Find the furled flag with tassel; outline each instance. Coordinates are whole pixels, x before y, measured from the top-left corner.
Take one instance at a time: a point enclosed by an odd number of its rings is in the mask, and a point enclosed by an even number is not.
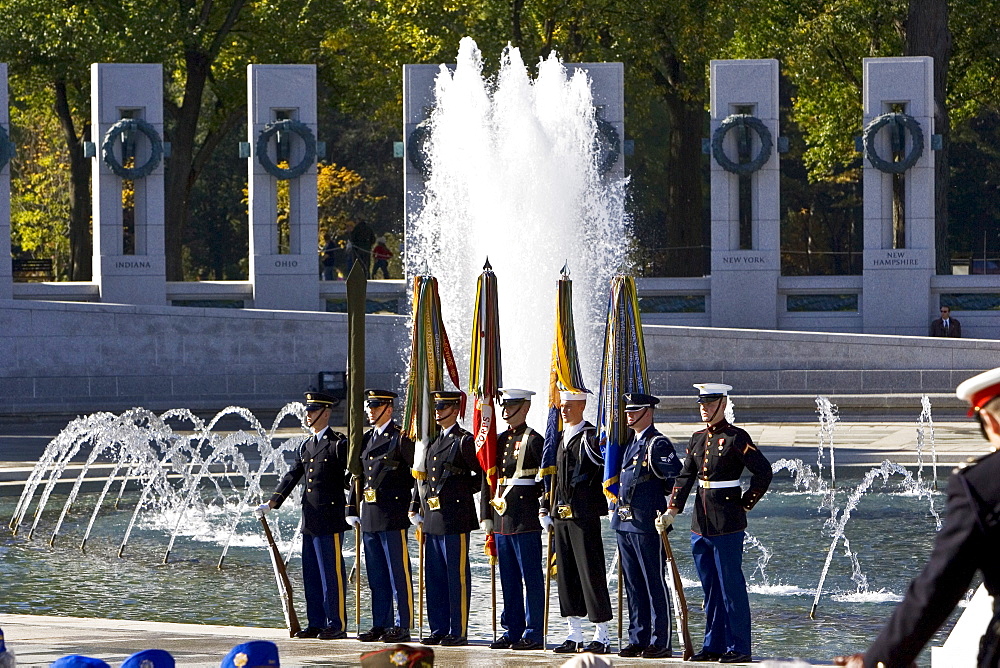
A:
[[[499,329],[497,280],[488,259],[477,282],[477,292],[472,327],[469,394],[474,397],[474,432],[477,458],[486,476],[491,494],[495,494],[497,482],[497,434],[494,405],[501,383],[501,353]],[[494,535],[490,532],[486,538],[485,552],[490,558],[491,563],[496,563],[497,555]]]
[[[597,427],[598,437],[605,464],[603,489],[611,502],[617,499],[620,473],[628,429],[624,419],[622,397],[624,393],[650,393],[643,335],[635,281],[633,277],[620,275],[612,278],[605,333]]]
[[[559,434],[562,429],[560,409],[560,391],[589,392],[584,384],[580,367],[576,341],[573,313],[572,292],[572,282],[569,277],[568,264],[562,269],[557,288],[556,319],[550,371],[549,394],[549,408],[542,457],[540,475],[545,477],[547,487],[549,486],[550,476],[555,473],[556,451],[558,446]]]
[[[437,435],[437,426],[434,420],[433,400],[431,394],[444,389],[444,368],[447,368],[449,377],[456,388],[460,387],[458,372],[442,318],[441,305],[436,278],[429,275],[415,275],[413,281],[412,317],[413,321],[411,351],[403,426],[403,430],[415,443],[413,474],[415,478],[421,479],[425,478],[425,458],[426,448]],[[463,392],[460,408],[463,417],[465,409],[465,395]]]

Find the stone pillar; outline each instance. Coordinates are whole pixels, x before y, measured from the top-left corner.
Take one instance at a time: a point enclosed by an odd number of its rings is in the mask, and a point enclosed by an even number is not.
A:
[[[905,235],[904,244],[893,244],[893,175],[876,169],[866,155],[864,161],[863,183],[864,237],[862,315],[864,333],[927,335],[930,320],[936,317],[936,304],[931,303],[930,281],[935,272],[934,159],[930,141],[934,132],[933,109],[933,59],[927,56],[864,59],[863,126],[867,127],[875,118],[899,108],[919,123],[923,137],[923,152],[914,165],[903,174]],[[875,135],[874,144],[878,157],[891,161],[890,136],[892,127],[885,127]],[[906,132],[904,153],[909,154],[913,147],[913,136]]]
[[[158,64],[91,64],[92,132],[96,146],[93,167],[92,200],[93,222],[93,280],[99,285],[101,300],[105,302],[157,305],[166,305],[164,226],[164,165],[161,157],[147,177],[134,178],[134,242],[128,240],[131,252],[126,253],[126,240],[123,227],[123,178],[116,174],[102,156],[102,147],[112,126],[124,118],[140,119],[151,125],[161,143],[163,132],[162,96],[163,84],[162,66]],[[153,151],[153,142],[141,132],[133,132],[135,144],[135,166],[140,167],[149,161]],[[122,163],[123,142],[121,137],[112,146],[113,158]]]
[[[0,253],[0,299],[11,299],[13,295],[13,285],[11,255],[10,198],[10,166],[9,162],[0,168],[0,237],[5,245]],[[0,62],[0,127],[10,136],[7,65]]]
[[[711,161],[711,324],[718,327],[777,329],[778,315],[777,289],[780,272],[780,175],[777,149],[779,103],[778,92],[778,61],[773,59],[757,60],[723,60],[711,62],[711,110],[710,127],[713,139],[726,117],[744,113],[759,120],[767,128],[772,144],[769,157],[759,169],[745,176],[726,171],[714,155]],[[751,243],[740,243],[740,179],[748,180],[749,201],[744,200],[744,207],[750,206]],[[737,138],[739,127],[726,132],[721,148],[729,162],[738,163]],[[750,157],[767,155],[761,136],[751,131]]]
[[[280,248],[277,215],[279,179],[266,171],[257,150],[257,140],[268,124],[285,118],[308,126],[314,140],[317,132],[316,65],[248,65],[249,142],[253,153],[249,163],[249,183],[250,279],[253,285],[255,308],[293,310],[320,310],[319,279],[317,180],[315,153],[307,155],[307,144],[302,137],[289,132],[290,150],[287,163],[292,169],[306,161],[310,165],[300,176],[286,180],[289,196],[289,232],[287,252]],[[270,162],[278,162],[276,138],[268,142],[267,151]]]

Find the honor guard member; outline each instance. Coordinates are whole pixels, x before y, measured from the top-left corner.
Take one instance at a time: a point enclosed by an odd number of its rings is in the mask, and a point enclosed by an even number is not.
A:
[[[424,478],[417,481],[410,510],[411,522],[416,525],[422,523],[425,544],[424,560],[427,612],[431,634],[422,640],[423,644],[453,646],[466,645],[471,588],[469,550],[469,533],[479,527],[474,497],[480,486],[481,468],[477,459],[472,435],[457,424],[461,393],[454,391],[438,391],[433,393],[436,421],[441,431],[425,450]]]
[[[520,389],[501,389],[502,416],[509,428],[497,437],[497,486],[493,498],[485,475],[481,494],[482,528],[495,536],[503,598],[501,623],[506,632],[489,646],[494,649],[534,650],[543,648],[543,633],[545,609],[541,527],[538,514],[539,500],[543,492],[543,485],[536,478],[541,461],[544,438],[525,423],[534,392]]]
[[[693,657],[694,661],[718,661],[722,663],[743,663],[751,661],[750,608],[742,566],[743,545],[747,523],[746,515],[767,491],[772,478],[771,465],[754,443],[747,432],[728,423],[725,418],[725,409],[732,386],[716,383],[694,384],[699,391],[698,401],[702,420],[707,425],[705,429],[694,433],[689,442],[683,467],[675,482],[668,510],[660,522],[669,527],[682,510],[691,491],[697,485],[692,522],[691,542],[694,561],[704,592],[707,623],[703,649]],[[745,467],[752,474],[749,489],[743,493],[739,480]]]
[[[555,460],[553,501],[543,496],[540,513],[543,526],[554,533],[560,615],[568,620],[569,632],[567,639],[552,651],[559,653],[575,653],[581,650],[598,654],[607,654],[610,644],[608,623],[612,618],[612,608],[608,589],[601,521],[609,509],[603,489],[604,462],[597,439],[596,427],[583,419],[588,394],[562,390],[560,394],[560,411],[564,428],[560,435]],[[592,642],[585,644],[582,625],[585,616],[597,626]]]
[[[259,515],[280,507],[299,481],[304,477],[304,489],[302,495],[302,565],[308,625],[295,635],[300,638],[340,639],[346,637],[345,624],[346,611],[345,592],[346,573],[342,553],[343,532],[349,528],[346,521],[347,459],[348,442],[344,435],[331,429],[328,425],[332,410],[338,400],[323,392],[306,392],[306,423],[313,433],[299,448],[293,465],[279,482],[270,500],[258,508]]]
[[[653,426],[654,409],[659,400],[655,396],[638,393],[624,394],[626,421],[634,435],[624,449],[619,481],[618,499],[612,507],[611,526],[615,529],[629,612],[629,642],[618,654],[624,657],[664,658],[672,656],[670,606],[664,575],[666,563],[662,541],[655,521],[666,509],[675,478],[682,467],[670,440]]]
[[[904,598],[872,644],[864,654],[835,658],[835,665],[846,665],[852,668],[902,668],[914,665],[922,649],[946,620],[967,591],[976,573],[981,572],[985,589],[993,598],[993,617],[980,641],[977,663],[978,668],[996,668],[1000,664],[1000,514],[1000,430],[1000,368],[996,368],[967,379],[956,388],[956,396],[970,405],[969,416],[974,414],[992,451],[957,468],[948,479],[944,527],[937,533],[931,554],[923,570],[910,584]]]
[[[412,474],[414,445],[393,420],[394,402],[398,395],[388,390],[369,389],[365,391],[365,411],[372,428],[363,436],[361,457],[362,475],[351,487],[349,524],[360,525],[372,608],[372,628],[358,635],[359,639],[366,642],[380,641],[392,643],[409,642],[412,623],[413,595],[407,533],[410,526],[408,511],[413,495],[414,480]],[[359,511],[358,486],[361,490]],[[397,609],[393,615],[393,599]]]

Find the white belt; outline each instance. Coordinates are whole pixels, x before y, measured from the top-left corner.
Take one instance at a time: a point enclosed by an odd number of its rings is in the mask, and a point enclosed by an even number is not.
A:
[[[526,478],[501,478],[497,481],[500,486],[518,486],[533,485],[537,484],[534,476]]]
[[[737,487],[741,486],[739,480],[717,481],[711,481],[698,478],[698,483],[700,487],[708,489],[713,489]]]

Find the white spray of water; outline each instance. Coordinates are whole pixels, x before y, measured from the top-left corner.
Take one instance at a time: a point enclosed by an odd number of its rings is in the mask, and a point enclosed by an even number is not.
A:
[[[407,224],[407,274],[428,273],[438,277],[443,317],[457,360],[463,385],[467,383],[469,338],[477,277],[488,257],[497,275],[504,384],[538,391],[543,405],[548,381],[555,312],[556,285],[562,265],[568,262],[574,289],[574,317],[584,379],[591,390],[597,391],[609,279],[623,267],[625,243],[624,180],[600,176],[595,149],[596,119],[589,78],[580,69],[570,76],[555,55],[539,63],[537,78],[531,79],[516,47],[503,50],[500,71],[493,80],[483,79],[483,58],[473,39],[465,38],[461,42],[455,70],[442,67],[436,81],[436,102],[430,117],[430,136],[425,145],[429,168],[422,207]]]

